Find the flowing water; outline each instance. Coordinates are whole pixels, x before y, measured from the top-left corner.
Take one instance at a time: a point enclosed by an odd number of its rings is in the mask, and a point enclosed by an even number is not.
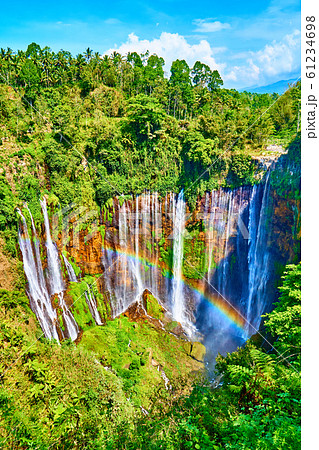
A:
[[[118,239],[107,233],[104,255],[104,271],[105,288],[109,295],[114,316],[121,314],[135,301],[139,301],[146,288],[163,304],[170,310],[175,320],[181,323],[188,334],[193,334],[195,324],[204,335],[213,331],[222,334],[234,332],[239,341],[245,339],[257,330],[260,323],[260,315],[268,308],[267,289],[270,280],[267,274],[270,262],[270,255],[266,244],[269,233],[267,207],[269,196],[268,176],[266,183],[257,186],[226,190],[221,189],[207,193],[197,212],[197,220],[202,221],[204,232],[201,238],[204,243],[203,257],[205,268],[201,281],[191,282],[183,276],[183,264],[190,255],[186,255],[184,249],[185,230],[188,218],[186,205],[182,191],[178,196],[170,193],[160,200],[157,193],[145,193],[121,204],[116,199],[114,205],[116,213],[112,224],[118,227]],[[229,318],[234,313],[243,324],[239,330]],[[221,302],[225,304],[224,310],[217,305]]]
[[[86,301],[88,305],[89,309],[94,320],[97,325],[103,325],[99,312],[98,313],[97,305],[93,290],[92,289],[88,283],[87,285],[87,289],[85,292]]]
[[[32,231],[32,239],[30,239],[27,224],[25,218],[19,209],[18,212],[22,219],[19,231],[19,243],[23,259],[24,269],[28,282],[28,292],[30,300],[30,305],[37,317],[46,338],[59,340],[58,331],[65,337],[76,340],[79,330],[72,314],[66,304],[64,298],[65,285],[63,281],[58,251],[51,238],[50,225],[45,200],[40,201],[44,219],[46,238],[46,258],[47,264],[46,277],[43,270],[40,249],[40,242],[36,230],[33,218],[29,208],[25,205],[30,215]],[[57,295],[62,312],[62,315],[65,327],[64,333],[58,323],[56,310],[53,308],[51,299],[53,295]],[[72,276],[76,276],[73,272]]]
[[[52,307],[51,301],[45,281],[41,263],[38,238],[32,218],[33,233],[32,240],[30,238],[26,221],[24,216],[18,208],[18,212],[22,220],[20,224],[18,236],[19,243],[23,259],[24,269],[28,282],[28,293],[30,300],[30,305],[38,320],[46,338],[59,340],[56,328],[57,322],[57,317],[56,312]]]
[[[49,286],[51,295],[57,294],[59,300],[59,304],[62,310],[62,314],[65,325],[67,337],[71,338],[73,341],[77,338],[79,331],[77,324],[71,312],[65,303],[64,296],[65,285],[63,281],[61,267],[58,250],[55,244],[52,240],[51,237],[50,227],[45,198],[40,201],[43,214],[45,227],[47,256],[47,269]]]
[[[64,254],[62,254],[65,266],[67,270],[68,276],[70,282],[76,282],[78,281],[74,270],[73,267]]]
[[[173,208],[174,212],[173,213],[173,282],[172,305],[172,312],[174,319],[183,324],[185,321],[185,310],[182,275],[183,255],[183,249],[185,225],[185,204],[183,196],[183,190],[179,195],[176,203]]]
[[[113,200],[112,217],[104,222],[105,232],[103,240],[102,263],[104,268],[103,291],[109,299],[113,317],[120,315],[134,302],[141,302],[146,289],[170,312],[174,320],[182,325],[186,333],[191,337],[198,331],[204,335],[206,347],[212,346],[219,351],[229,351],[242,343],[257,330],[260,324],[260,316],[270,308],[275,296],[271,289],[274,261],[268,244],[272,232],[270,224],[270,185],[269,173],[264,184],[230,190],[221,189],[208,192],[197,206],[195,213],[190,217],[182,190],[179,195],[168,193],[163,199],[156,193],[146,192],[134,198],[117,198]],[[51,304],[51,296],[57,295],[65,327],[64,337],[77,338],[79,329],[64,299],[64,294],[67,284],[63,279],[59,254],[56,244],[52,241],[46,203],[43,199],[41,203],[45,229],[47,270],[43,272],[40,254],[40,245],[31,213],[32,239],[30,239],[25,218],[20,210],[21,221],[19,233],[19,240],[26,275],[31,306],[37,316],[46,337],[57,339],[57,315]],[[92,288],[88,284],[85,294],[87,304],[97,326],[103,324]],[[78,282],[73,268],[66,256],[62,255],[69,282]],[[191,280],[185,277],[185,260],[195,275]],[[187,229],[195,224],[197,232],[190,235]],[[194,250],[198,244],[202,245],[201,250]]]

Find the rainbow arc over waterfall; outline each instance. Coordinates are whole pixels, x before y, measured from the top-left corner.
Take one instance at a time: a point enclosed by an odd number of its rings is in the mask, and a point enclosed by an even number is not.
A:
[[[202,282],[198,283],[194,281],[191,284],[188,279],[183,276],[182,281],[190,290],[199,294],[204,301],[208,302],[213,306],[234,325],[239,328],[242,333],[245,329],[245,324],[248,322],[240,312],[218,293],[214,294],[207,291],[207,283]],[[138,261],[143,266],[153,267],[158,269],[163,277],[169,278],[173,277],[170,271],[164,269],[156,262],[143,256],[138,255],[126,248],[116,248],[109,246],[104,246],[103,250],[120,256],[122,255],[130,259],[135,262]]]

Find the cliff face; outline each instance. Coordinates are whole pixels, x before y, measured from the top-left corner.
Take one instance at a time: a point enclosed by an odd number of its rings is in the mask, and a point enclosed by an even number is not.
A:
[[[228,301],[256,327],[259,323],[259,315],[270,309],[276,297],[276,284],[285,263],[298,260],[299,254],[300,201],[279,195],[268,183],[255,187],[243,187],[233,190],[213,191],[198,201],[196,210],[191,214],[186,207],[183,217],[183,238],[181,262],[182,270],[181,276],[183,303],[185,310],[185,322],[197,322],[200,328],[207,327],[207,308],[203,307],[204,299],[215,298],[217,304],[229,309]],[[119,315],[147,288],[166,308],[171,309],[177,300],[174,282],[177,264],[176,235],[176,209],[177,197],[171,194],[162,200],[155,194],[144,194],[136,198],[130,198],[121,204],[116,198],[111,206],[102,210],[98,221],[75,236],[74,228],[70,230],[67,244],[59,235],[58,245],[60,252],[66,251],[67,256],[81,271],[82,275],[100,275],[99,290],[111,305],[112,315]]]
[[[204,335],[206,345],[221,340],[216,347],[230,349],[231,345],[238,345],[258,330],[262,314],[270,310],[277,297],[276,286],[285,264],[299,260],[300,206],[298,190],[286,189],[286,180],[290,181],[294,168],[285,161],[268,170],[261,184],[233,189],[221,189],[206,193],[197,203],[195,210],[191,212],[183,197],[183,191],[178,195],[170,193],[161,198],[157,193],[147,192],[141,195],[115,198],[98,211],[88,209],[85,205],[50,211],[49,218],[45,202],[40,201],[45,224],[38,237],[29,208],[20,213],[22,219],[19,240],[29,284],[30,300],[47,337],[70,337],[77,340],[82,332],[94,325],[99,325],[123,313],[132,318],[144,320],[145,307],[142,300],[148,292],[171,316],[170,321],[175,321],[178,332],[195,339],[198,332]],[[32,226],[27,224],[24,215],[31,218]]]

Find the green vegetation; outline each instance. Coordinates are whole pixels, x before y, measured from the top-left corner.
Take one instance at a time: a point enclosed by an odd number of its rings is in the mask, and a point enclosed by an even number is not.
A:
[[[94,320],[89,310],[88,305],[86,301],[85,293],[88,289],[88,284],[87,277],[84,277],[80,282],[76,283],[70,283],[67,293],[71,296],[72,300],[71,304],[73,305],[71,308],[74,317],[79,327],[84,331],[90,327],[95,324]]]
[[[301,198],[301,182],[300,178],[301,154],[300,150],[301,146],[301,136],[299,132],[294,140],[289,144],[287,153],[283,156],[281,161],[271,175],[271,181],[273,187],[279,195],[284,196],[298,200]],[[292,171],[296,176],[290,176]]]
[[[35,342],[39,327],[28,306],[25,293],[0,291],[0,346],[1,350],[0,423],[0,445],[5,448],[63,449],[80,448],[113,449],[244,449],[300,449],[300,266],[287,266],[283,277],[279,302],[273,312],[267,315],[265,325],[274,337],[276,351],[266,352],[251,341],[244,347],[224,357],[218,356],[216,369],[219,377],[222,373],[222,385],[214,390],[205,378],[195,380],[191,392],[186,374],[200,367],[188,354],[199,355],[201,349],[190,349],[190,344],[154,327],[151,323],[134,323],[123,317],[107,322],[105,326],[86,329],[79,345],[66,341],[61,345],[41,339]],[[170,386],[166,387],[160,371],[165,370]]]
[[[149,293],[145,296],[146,306],[146,310],[149,315],[154,318],[161,320],[163,317],[163,309],[160,305],[157,300],[153,295]]]
[[[222,185],[232,187],[255,182],[252,155],[262,153],[266,144],[284,140],[289,143],[297,133],[300,90],[300,83],[292,87],[256,123],[256,119],[277,99],[277,95],[242,93],[221,88],[223,83],[218,72],[197,61],[191,69],[183,59],[172,62],[170,79],[164,77],[163,67],[164,61],[156,55],[128,54],[126,58],[117,53],[102,57],[89,49],[76,57],[65,51],[55,52],[31,43],[26,52],[20,51],[15,55],[10,49],[0,51],[0,107],[2,156],[0,161],[2,168],[1,191],[8,191],[0,211],[0,230],[15,222],[14,207],[22,201],[33,201],[46,191],[63,206],[73,201],[90,206],[107,204],[108,200],[118,194],[141,193],[144,189],[157,190],[160,194],[185,188],[189,204],[193,207],[198,195]],[[193,186],[194,181],[205,171],[201,180]]]
[[[183,341],[161,330],[155,329],[147,322],[130,322],[125,316],[105,323],[105,326],[92,328],[84,333],[79,346],[95,355],[102,365],[122,379],[125,391],[133,406],[138,407],[142,406],[148,409],[152,402],[152,396],[157,385],[163,383],[161,373],[163,369],[169,380],[174,380],[187,375],[191,369],[197,370],[201,367],[190,359],[185,351]]]
[[[202,279],[204,275],[208,268],[205,253],[205,242],[201,240],[199,235],[199,231],[195,229],[187,233],[184,243],[184,254],[185,256],[183,260],[183,274],[186,278],[197,279]]]
[[[266,328],[274,337],[277,336],[278,340],[273,344],[284,360],[288,361],[300,369],[301,345],[300,337],[301,333],[301,264],[298,265],[288,265],[284,274],[282,284],[279,288],[281,294],[277,305],[274,311],[266,315]],[[293,353],[290,352],[294,349]]]

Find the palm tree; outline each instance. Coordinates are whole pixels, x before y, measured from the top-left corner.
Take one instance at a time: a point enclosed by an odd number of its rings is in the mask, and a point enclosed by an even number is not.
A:
[[[86,48],[88,49],[83,53],[85,59],[87,63],[90,62],[91,59],[93,54],[93,50],[90,49],[90,48]]]

